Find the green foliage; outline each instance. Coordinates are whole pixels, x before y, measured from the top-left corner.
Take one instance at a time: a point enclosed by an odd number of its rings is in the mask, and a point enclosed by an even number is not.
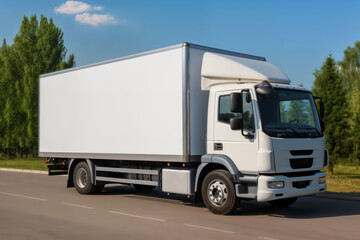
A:
[[[348,147],[348,118],[349,114],[346,105],[346,97],[343,85],[343,79],[339,76],[338,66],[330,54],[326,59],[321,68],[314,73],[315,77],[314,85],[312,90],[314,95],[322,98],[325,103],[325,114],[324,118],[325,126],[326,146],[329,151],[330,157],[330,169],[332,170],[334,165],[336,164],[335,160],[347,153]]]
[[[359,194],[360,192],[360,171],[359,167],[352,164],[339,164],[335,166],[333,174],[331,175],[328,174],[327,181],[327,191],[336,192],[340,192],[355,193]]]
[[[10,158],[4,157],[3,158],[0,154],[0,168],[8,168],[23,169],[36,170],[40,170],[47,171],[47,166],[44,161],[46,159],[40,158],[34,158],[30,157],[26,158],[19,158],[19,157],[8,159]]]
[[[357,41],[353,47],[348,46],[346,50],[344,52],[344,56],[343,60],[339,62],[339,65],[341,70],[340,72],[343,79],[345,83],[345,89],[348,90],[354,86],[355,83],[357,87],[360,87],[360,41]]]
[[[19,75],[17,71],[16,63],[17,59],[16,58],[14,49],[10,46],[7,45],[5,39],[1,49],[1,56],[0,56],[2,64],[0,78],[1,78],[0,82],[1,86],[0,88],[2,99],[0,107],[1,116],[0,129],[1,134],[2,132],[1,144],[1,148],[8,151],[10,153],[15,150],[18,146],[16,139],[18,118],[17,118],[19,110],[19,100],[17,96],[16,87],[19,83]]]
[[[348,120],[349,125],[350,129],[350,140],[351,138],[350,145],[351,149],[349,157],[356,163],[360,165],[360,155],[359,151],[360,145],[360,43],[359,41],[355,43],[354,47],[348,47],[344,52],[344,58],[339,64],[341,71],[341,76],[345,84],[346,98],[350,112]]]
[[[42,74],[72,67],[75,65],[74,55],[71,54],[66,60],[66,50],[63,39],[63,33],[61,29],[55,26],[52,19],[49,20],[41,14],[40,23],[39,23],[35,14],[29,18],[24,16],[18,33],[17,33],[11,46],[7,45],[5,39],[0,52],[0,136],[0,151],[8,153],[9,157],[15,153],[36,155],[38,146],[38,87],[39,75]]]
[[[322,97],[325,103],[325,107],[326,141],[326,145],[330,154],[330,170],[332,170],[336,159],[340,162],[345,162],[345,159],[350,159],[352,163],[360,164],[360,40],[352,47],[348,46],[344,53],[343,60],[337,64],[331,55],[326,59],[320,70],[316,70],[313,91],[314,96]]]

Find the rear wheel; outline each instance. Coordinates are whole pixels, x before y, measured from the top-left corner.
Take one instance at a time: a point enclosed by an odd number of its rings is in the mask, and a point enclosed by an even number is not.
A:
[[[154,189],[155,187],[156,186],[143,185],[133,184],[134,188],[138,191],[149,191]]]
[[[206,207],[212,212],[216,214],[229,214],[236,210],[239,204],[239,200],[236,196],[234,184],[231,176],[229,172],[225,170],[214,170],[205,177],[203,182],[201,191],[203,200]]]
[[[95,192],[97,186],[92,184],[91,181],[91,175],[89,167],[87,163],[83,161],[77,164],[74,170],[73,179],[74,185],[77,191],[81,194],[90,194]]]
[[[268,203],[275,207],[287,207],[295,203],[297,199],[297,197],[292,197],[294,198],[288,198],[276,200],[270,201]]]

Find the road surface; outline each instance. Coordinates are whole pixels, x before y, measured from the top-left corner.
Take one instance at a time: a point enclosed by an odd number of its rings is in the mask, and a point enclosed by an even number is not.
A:
[[[175,195],[168,196],[158,190],[142,193],[136,192],[131,186],[111,185],[107,186],[101,194],[93,195],[79,195],[74,188],[66,188],[66,176],[49,176],[40,174],[7,172],[0,171],[0,239],[136,239],[261,239],[265,240],[288,239],[360,239],[360,201],[340,200],[316,197],[305,197],[300,199],[290,208],[281,209],[272,207],[265,203],[257,203],[253,201],[242,201],[239,209],[234,215],[228,216],[215,215],[211,213],[201,204],[193,204],[192,199],[185,196]]]

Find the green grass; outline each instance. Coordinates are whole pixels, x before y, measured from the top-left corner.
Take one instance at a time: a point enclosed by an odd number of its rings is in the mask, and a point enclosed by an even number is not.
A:
[[[328,169],[326,169],[327,175],[327,191],[335,192],[356,193],[360,194],[360,167],[352,165],[343,165],[339,164],[334,167],[334,175],[331,175]]]
[[[18,157],[18,158],[9,159],[6,157],[0,157],[0,168],[12,168],[23,169],[38,170],[42,170],[47,171],[47,166],[44,162],[45,159],[43,158],[30,158],[32,157],[26,158],[22,158]]]
[[[334,175],[330,175],[329,169],[326,169],[327,175],[328,191],[336,192],[355,193],[360,194],[360,167],[355,166],[351,165],[336,165],[334,168]],[[47,171],[47,166],[44,162],[44,158],[19,158],[9,159],[6,157],[0,157],[0,168],[16,168],[20,169],[41,170]]]

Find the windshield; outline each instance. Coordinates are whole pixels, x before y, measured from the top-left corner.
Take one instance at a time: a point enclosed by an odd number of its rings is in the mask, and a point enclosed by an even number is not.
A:
[[[322,134],[316,109],[312,94],[306,91],[293,90],[278,88],[274,88],[274,93],[267,95],[257,94],[263,129],[266,134],[273,137],[294,138],[320,137],[324,134]]]

